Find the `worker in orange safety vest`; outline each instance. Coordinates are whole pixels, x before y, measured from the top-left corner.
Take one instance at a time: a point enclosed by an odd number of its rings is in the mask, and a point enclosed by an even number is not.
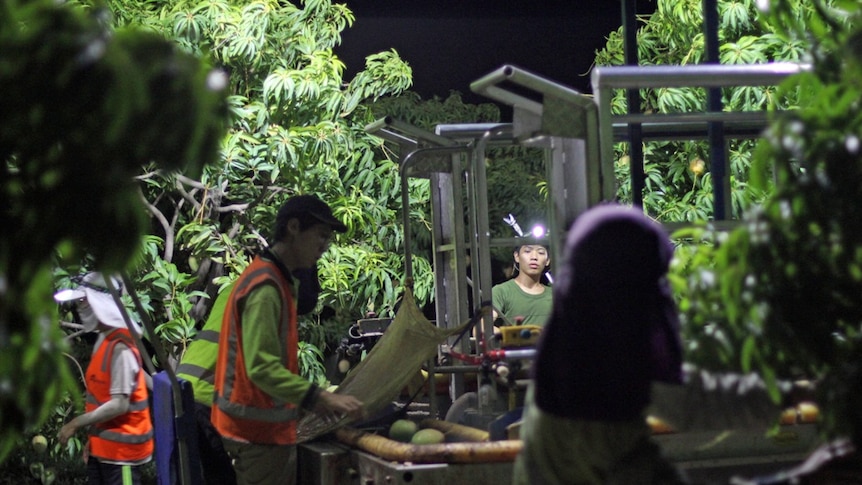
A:
[[[107,286],[110,282],[119,293],[123,287],[118,278],[106,279],[101,273],[93,272],[81,277],[77,288],[62,290],[55,295],[55,300],[73,309],[84,330],[100,332],[85,375],[86,389],[85,413],[78,415],[60,429],[58,439],[63,446],[81,428],[88,427],[89,440],[84,449],[84,458],[87,463],[89,484],[94,485],[125,485],[140,484],[140,466],[150,461],[153,453],[153,432],[149,409],[147,375],[144,371],[141,357],[121,311],[115,302]],[[141,328],[132,323],[132,329],[139,335]]]
[[[314,412],[325,419],[338,420],[345,416],[358,420],[363,414],[362,402],[352,396],[327,392],[299,375],[297,307],[298,281],[291,272],[313,267],[328,248],[334,231],[345,232],[347,227],[335,217],[327,204],[315,196],[302,195],[290,198],[279,210],[276,217],[273,245],[256,256],[236,282],[224,312],[215,377],[215,398],[212,408],[212,423],[222,437],[225,448],[233,460],[238,484],[296,483],[296,425],[302,409]]]

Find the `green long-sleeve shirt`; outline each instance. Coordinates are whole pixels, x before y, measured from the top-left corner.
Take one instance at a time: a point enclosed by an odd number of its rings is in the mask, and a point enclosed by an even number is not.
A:
[[[303,377],[288,370],[282,363],[287,360],[282,356],[289,350],[284,347],[284,337],[278,334],[278,326],[283,302],[277,289],[271,285],[261,285],[248,294],[242,314],[242,345],[247,375],[255,385],[279,402],[286,402],[310,408],[318,391],[317,387]],[[295,348],[289,359],[297,359]]]

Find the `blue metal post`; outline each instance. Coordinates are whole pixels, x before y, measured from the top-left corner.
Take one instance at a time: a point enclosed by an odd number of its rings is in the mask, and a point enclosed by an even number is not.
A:
[[[710,148],[710,171],[712,176],[713,196],[713,214],[714,220],[725,220],[729,218],[729,180],[727,170],[727,157],[725,147],[724,127],[722,121],[708,122],[708,137]],[[719,51],[718,28],[719,22],[717,0],[703,0],[704,26],[706,57],[706,63],[720,64]],[[723,108],[720,88],[708,88],[707,108],[708,112],[721,112]]]
[[[643,166],[643,145],[641,124],[637,123],[632,123],[628,126],[630,147],[630,174],[633,205],[643,207],[643,191],[645,187],[645,174]],[[639,64],[637,40],[637,0],[622,0],[622,11],[624,35],[624,52],[625,64],[635,66]],[[639,90],[634,88],[627,90],[627,105],[629,114],[641,114],[641,100]]]

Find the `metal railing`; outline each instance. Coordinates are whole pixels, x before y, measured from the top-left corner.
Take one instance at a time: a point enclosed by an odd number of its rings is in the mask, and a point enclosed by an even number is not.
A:
[[[784,62],[736,65],[716,64],[698,64],[678,66],[663,65],[645,66],[610,66],[594,68],[591,77],[592,87],[598,109],[600,158],[600,173],[605,177],[612,177],[614,172],[614,142],[626,140],[633,144],[642,143],[645,139],[660,140],[674,140],[707,138],[710,127],[720,126],[721,144],[727,139],[735,139],[758,137],[767,124],[768,120],[766,111],[735,112],[729,111],[708,111],[688,113],[613,115],[611,105],[615,89],[642,89],[670,87],[717,88],[764,86],[778,85],[788,76],[810,70],[810,65]],[[714,203],[717,219],[724,219],[729,212],[730,197],[724,192],[729,191],[729,172],[720,170],[718,180],[714,180]],[[631,126],[637,126],[635,140],[631,134]]]

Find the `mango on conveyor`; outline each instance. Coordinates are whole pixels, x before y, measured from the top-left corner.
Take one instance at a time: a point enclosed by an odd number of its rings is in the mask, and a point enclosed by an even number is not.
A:
[[[439,444],[445,442],[445,436],[443,432],[432,428],[426,428],[418,431],[414,434],[410,441],[413,444],[423,445],[426,444]]]
[[[393,422],[390,427],[388,435],[390,439],[401,442],[410,443],[419,426],[413,421],[406,419],[400,419]]]

